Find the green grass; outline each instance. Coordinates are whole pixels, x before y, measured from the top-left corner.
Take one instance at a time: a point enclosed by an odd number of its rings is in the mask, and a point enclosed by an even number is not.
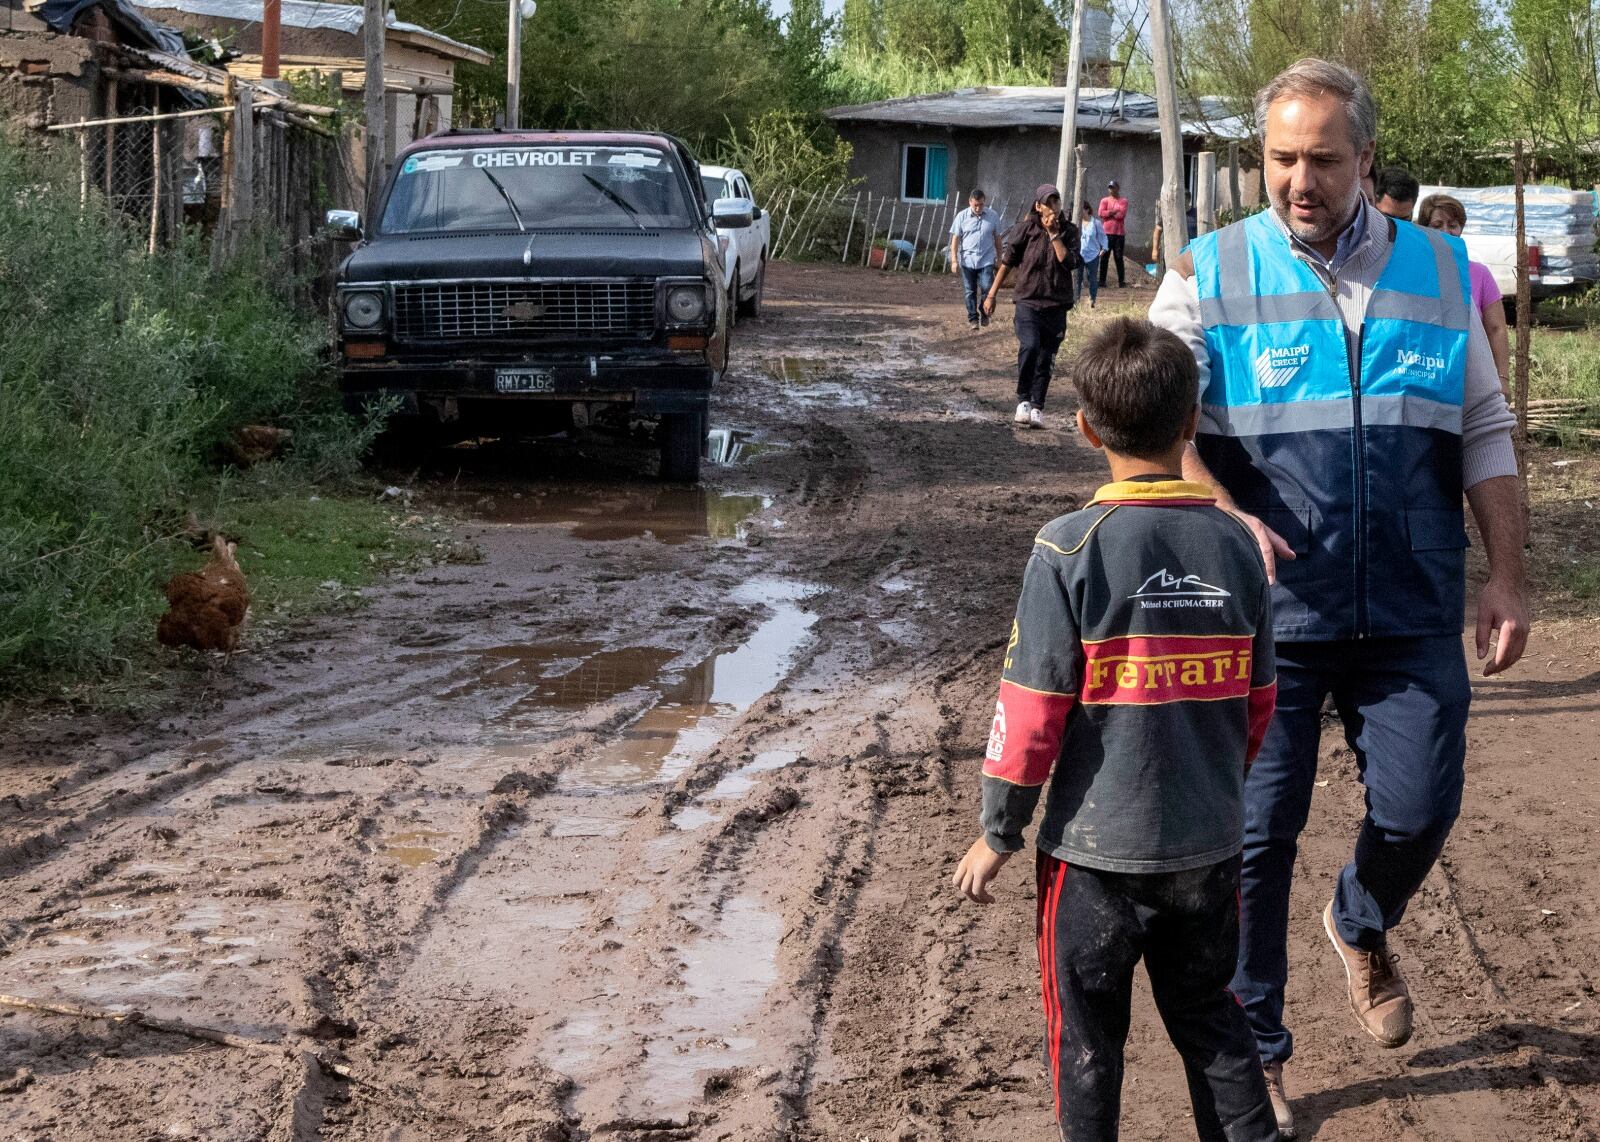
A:
[[[204,525],[243,536],[261,562],[252,578],[268,614],[295,615],[339,593],[324,581],[356,586],[435,541],[417,537],[358,475],[380,420],[347,417],[320,358],[328,337],[325,318],[296,308],[297,283],[287,280],[268,240],[214,272],[199,234],[150,256],[141,227],[92,194],[81,204],[73,155],[54,155],[0,136],[0,695],[50,694],[136,673],[155,660],[154,623],[165,605],[159,586],[175,571],[200,561],[183,537],[191,514]],[[236,428],[254,422],[292,428],[293,442],[285,458],[240,474],[217,467],[218,445]]]

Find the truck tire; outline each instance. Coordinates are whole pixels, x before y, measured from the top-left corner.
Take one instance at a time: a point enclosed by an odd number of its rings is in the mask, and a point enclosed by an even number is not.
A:
[[[676,483],[697,483],[700,476],[700,467],[704,444],[706,418],[704,412],[667,414],[661,415],[658,433],[660,462],[659,473],[661,481]]]
[[[765,270],[767,262],[764,253],[758,265],[758,269],[751,295],[747,298],[742,298],[738,305],[738,315],[743,318],[759,318],[763,299]]]

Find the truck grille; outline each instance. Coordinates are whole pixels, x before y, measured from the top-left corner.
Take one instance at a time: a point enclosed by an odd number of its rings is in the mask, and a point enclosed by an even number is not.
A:
[[[470,282],[395,286],[395,336],[407,340],[518,339],[593,334],[649,337],[655,329],[655,291],[653,282]]]

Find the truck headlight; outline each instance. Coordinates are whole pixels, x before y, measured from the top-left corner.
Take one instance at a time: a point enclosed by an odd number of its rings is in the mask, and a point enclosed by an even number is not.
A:
[[[348,326],[358,329],[370,329],[379,325],[383,318],[383,295],[376,292],[361,291],[347,293],[343,300],[343,311],[345,320]]]
[[[702,285],[682,285],[670,288],[667,293],[666,302],[667,314],[672,323],[682,325],[691,325],[703,322],[708,312],[706,292]]]

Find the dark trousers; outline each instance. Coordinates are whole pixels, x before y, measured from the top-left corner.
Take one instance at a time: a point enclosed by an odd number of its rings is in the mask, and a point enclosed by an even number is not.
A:
[[[1065,1142],[1112,1142],[1118,1135],[1125,1041],[1129,1029],[1133,974],[1143,958],[1157,1008],[1185,1066],[1198,1136],[1204,1142],[1276,1142],[1279,1136],[1246,1016],[1226,987],[1237,949],[1239,857],[1183,873],[1115,874],[1069,865],[1041,852],[1038,858],[1038,937],[1047,1025],[1046,1038],[1061,1134]]]
[[[1020,302],[1014,306],[1014,326],[1019,345],[1017,398],[1039,408],[1043,408],[1052,377],[1054,358],[1066,334],[1067,306],[1039,308]]]
[[[1105,288],[1107,281],[1107,273],[1111,259],[1115,259],[1117,278],[1119,288],[1125,286],[1124,264],[1125,234],[1113,235],[1107,234],[1108,251],[1100,257],[1099,285]]]
[[[963,281],[965,302],[969,321],[978,321],[984,316],[981,312],[981,304],[993,282],[996,272],[995,266],[991,264],[980,268],[968,268],[962,264],[960,271]]]
[[[1403,916],[1408,902],[1436,861],[1460,809],[1470,688],[1461,640],[1455,636],[1277,644],[1278,697],[1275,716],[1245,784],[1246,829],[1242,885],[1242,941],[1232,989],[1245,1007],[1263,1061],[1287,1061],[1294,1042],[1283,1021],[1290,887],[1299,834],[1306,823],[1315,786],[1323,702],[1331,692],[1366,790],[1366,810],[1351,860],[1339,877],[1332,906],[1340,936],[1351,945],[1373,951]]]

